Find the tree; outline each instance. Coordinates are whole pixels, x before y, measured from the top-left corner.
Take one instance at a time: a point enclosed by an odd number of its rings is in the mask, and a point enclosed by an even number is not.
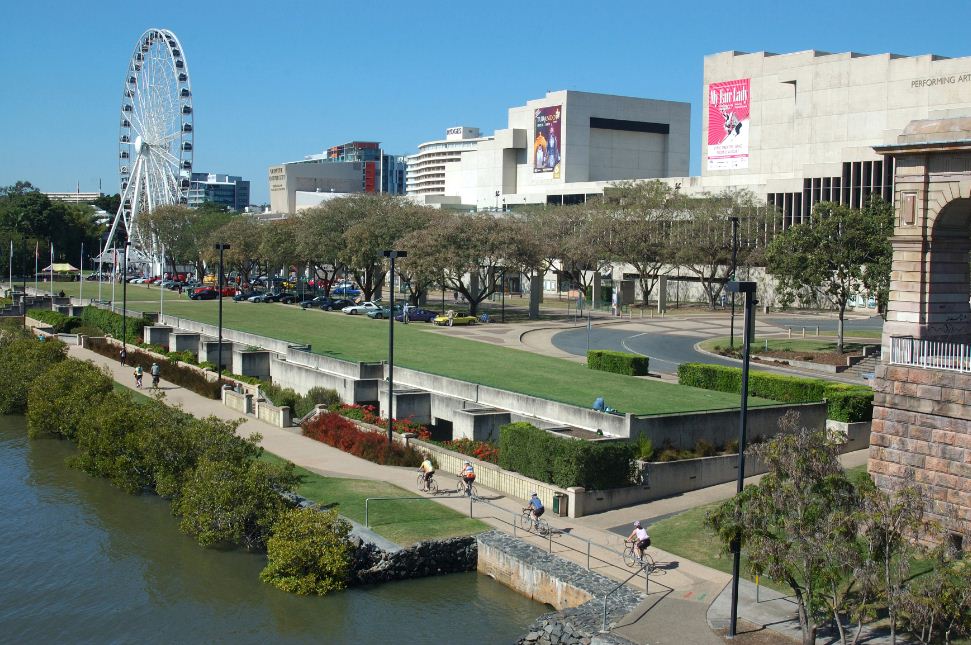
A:
[[[675,257],[679,265],[687,271],[696,275],[705,293],[710,308],[714,308],[725,283],[730,277],[733,244],[730,217],[739,217],[741,236],[750,233],[751,240],[739,240],[739,259],[741,263],[751,262],[758,248],[759,233],[764,230],[765,210],[759,207],[755,196],[747,191],[725,191],[721,193],[687,197],[682,196],[674,207],[680,211],[674,214],[675,222],[672,226],[672,238],[676,248]]]
[[[541,271],[554,271],[561,276],[565,276],[568,283],[586,290],[591,284],[593,273],[601,273],[611,265],[609,242],[609,228],[603,225],[603,208],[594,203],[586,204],[529,209],[523,212],[532,230],[532,238],[538,242],[543,259]]]
[[[208,238],[208,242],[202,251],[201,256],[209,266],[219,263],[219,251],[214,249],[214,245],[218,243],[230,244],[230,248],[224,251],[223,259],[225,268],[238,270],[247,282],[255,269],[259,267],[261,259],[260,251],[264,229],[262,225],[247,215],[232,216],[229,221],[212,232]]]
[[[188,478],[180,496],[174,503],[173,509],[180,518],[180,527],[183,532],[196,538],[203,547],[221,544],[242,546],[250,550],[264,550],[272,527],[290,505],[281,494],[292,492],[298,480],[293,471],[293,465],[277,466],[254,460],[238,463],[203,457]]]
[[[707,516],[706,523],[717,531],[729,552],[734,548],[746,548],[753,573],[765,575],[788,584],[797,600],[799,620],[804,644],[813,645],[820,625],[834,612],[827,605],[825,596],[831,592],[833,580],[845,578],[852,572],[852,564],[830,555],[855,539],[855,524],[849,520],[857,504],[854,488],[844,474],[837,458],[837,449],[826,440],[825,432],[802,429],[796,432],[790,431],[797,426],[798,413],[788,413],[781,424],[786,431],[770,441],[753,446],[747,453],[765,463],[769,470],[757,485],[746,487],[741,494],[722,504]]]
[[[344,269],[341,258],[344,247],[344,236],[351,222],[344,217],[342,205],[332,201],[320,206],[304,210],[293,219],[296,230],[296,254],[309,264],[312,276],[316,279],[322,279],[325,286],[325,295],[329,295],[331,286],[335,282],[337,274]]]
[[[274,525],[272,537],[267,542],[267,564],[260,574],[261,580],[284,591],[305,595],[310,594],[323,595],[346,587],[351,565],[352,546],[348,538],[351,526],[334,510],[322,511],[315,508],[298,508],[286,511]]]
[[[103,210],[111,215],[115,215],[119,211],[121,200],[121,195],[117,193],[110,195],[102,193],[94,202],[94,206]]]
[[[607,215],[605,222],[609,227],[608,246],[611,257],[634,267],[638,274],[642,303],[648,305],[651,294],[660,277],[669,272],[674,259],[670,242],[670,228],[675,215],[674,207],[678,202],[675,192],[666,184],[657,180],[618,182],[606,191],[602,207]]]
[[[44,435],[73,439],[78,428],[93,406],[97,406],[104,397],[113,390],[114,382],[105,369],[100,369],[92,363],[73,359],[67,359],[54,364],[30,384],[27,400],[27,415],[28,433],[32,438]]]
[[[28,391],[31,384],[56,363],[66,359],[66,347],[62,342],[52,339],[39,341],[30,335],[5,331],[0,338],[0,394],[0,414],[22,413],[26,410]]]
[[[223,209],[213,208],[192,209],[183,205],[164,205],[143,216],[142,225],[147,227],[158,242],[164,246],[166,257],[172,268],[175,273],[177,265],[195,265],[198,276],[204,274],[203,257],[210,248],[211,235],[217,229],[226,224],[234,217]]]
[[[892,212],[879,201],[871,200],[867,207],[859,210],[830,202],[821,202],[815,205],[812,222],[795,225],[775,237],[766,250],[766,268],[779,282],[779,289],[785,299],[791,301],[799,292],[813,292],[824,296],[838,312],[837,351],[844,352],[844,319],[849,300],[862,288],[889,290],[889,258],[892,254],[888,240],[892,230]]]
[[[931,572],[912,582],[901,596],[900,603],[905,622],[911,634],[922,643],[928,644],[936,642],[952,643],[954,638],[971,636],[971,561],[966,559],[947,562],[939,551],[940,564]]]

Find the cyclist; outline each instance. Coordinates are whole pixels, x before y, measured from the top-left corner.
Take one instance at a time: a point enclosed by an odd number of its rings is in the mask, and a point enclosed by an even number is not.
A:
[[[435,469],[429,457],[426,457],[417,470],[424,473],[424,490],[428,490],[431,481],[435,473]]]
[[[545,511],[545,507],[535,491],[531,493],[531,497],[527,505],[523,510],[524,512],[528,510],[530,511],[530,516],[533,521],[535,529],[539,529],[539,525],[538,521]]]
[[[634,550],[638,560],[642,560],[644,551],[650,546],[651,542],[649,535],[642,525],[640,521],[635,521],[633,527],[634,527],[632,532],[625,542],[630,543],[634,543]]]
[[[463,469],[459,475],[466,486],[465,495],[471,496],[472,485],[476,477],[473,466],[470,461],[465,461]]]
[[[152,377],[152,386],[157,389],[159,385],[160,375],[160,366],[154,361],[150,369]]]

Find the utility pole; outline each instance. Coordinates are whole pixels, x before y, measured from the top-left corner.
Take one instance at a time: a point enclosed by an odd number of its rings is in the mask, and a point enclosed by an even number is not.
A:
[[[223,257],[224,251],[231,248],[230,244],[218,243],[213,246],[219,252],[219,274],[217,282],[218,296],[218,337],[217,342],[218,346],[217,351],[217,383],[221,385],[222,359],[223,339],[222,341],[223,318]]]
[[[389,342],[388,363],[389,367],[388,376],[388,403],[387,432],[389,445],[393,442],[393,395],[394,349],[394,338],[393,334],[394,326],[394,306],[395,292],[394,285],[395,263],[396,258],[402,258],[407,256],[407,252],[399,250],[385,250],[382,255],[390,259],[390,282],[389,287],[390,295],[389,328]]]

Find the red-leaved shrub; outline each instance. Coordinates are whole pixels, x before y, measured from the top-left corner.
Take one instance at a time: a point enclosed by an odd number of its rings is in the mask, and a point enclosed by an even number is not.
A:
[[[384,434],[362,430],[338,413],[325,413],[318,415],[303,425],[302,431],[305,436],[332,446],[353,455],[383,465],[418,467],[424,459],[423,454],[411,447],[389,442]]]
[[[341,404],[336,411],[342,416],[385,428],[387,427],[387,419],[380,417],[375,407],[371,405]],[[392,419],[392,430],[398,434],[410,433],[415,434],[420,440],[427,440],[432,436],[427,427],[410,419]]]
[[[448,449],[491,463],[498,464],[499,456],[499,447],[493,443],[482,441],[478,441],[466,438],[439,442],[434,442]]]

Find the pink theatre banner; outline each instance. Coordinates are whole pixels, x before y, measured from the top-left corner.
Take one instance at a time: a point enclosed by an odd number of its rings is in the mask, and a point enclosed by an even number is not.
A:
[[[750,115],[750,78],[708,84],[708,170],[744,169],[748,168]]]

